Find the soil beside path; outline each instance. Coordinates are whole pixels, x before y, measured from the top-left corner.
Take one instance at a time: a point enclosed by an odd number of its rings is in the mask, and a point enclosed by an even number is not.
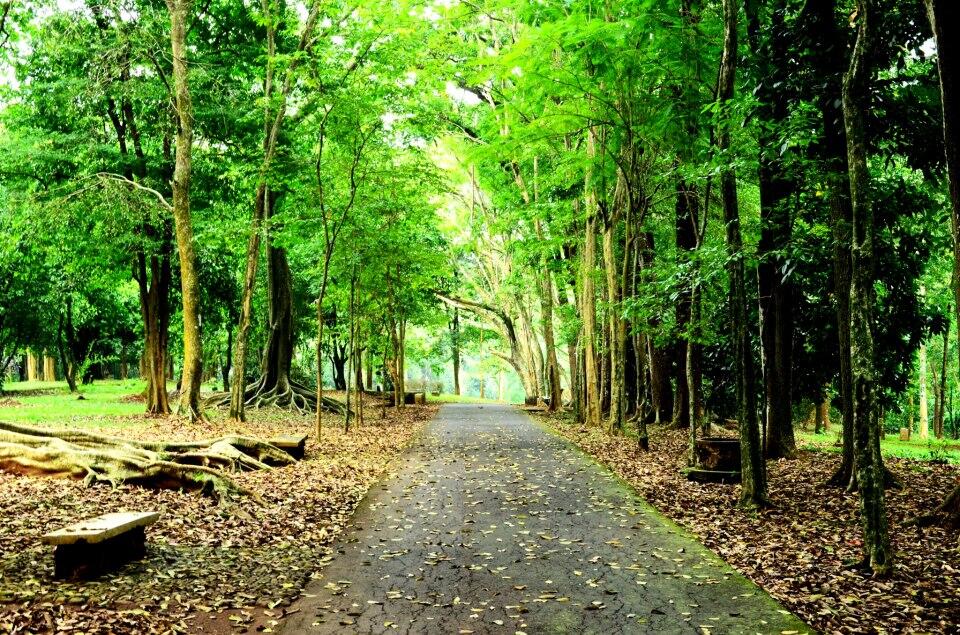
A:
[[[371,490],[336,546],[335,557],[310,586],[283,627],[283,633],[644,633],[805,633],[810,629],[779,606],[772,598],[639,499],[634,491],[573,447],[534,424],[524,413],[510,406],[445,405],[417,443],[402,457],[393,476]]]

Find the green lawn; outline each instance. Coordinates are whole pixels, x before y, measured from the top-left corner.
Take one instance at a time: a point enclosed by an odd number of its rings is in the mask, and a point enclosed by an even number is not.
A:
[[[97,381],[80,389],[83,399],[69,392],[66,382],[15,382],[3,384],[4,393],[0,398],[0,420],[34,425],[95,422],[99,425],[114,425],[121,427],[125,424],[121,418],[139,415],[144,412],[144,404],[129,397],[142,393],[145,383],[136,379],[126,380],[109,380]]]
[[[896,457],[928,461],[936,459],[941,460],[945,459],[951,463],[960,463],[960,441],[949,439],[939,439],[931,438],[925,442],[914,437],[909,441],[900,441],[898,435],[888,433],[881,442],[881,451],[884,456]],[[805,449],[813,449],[822,451],[841,452],[841,447],[838,443],[838,437],[836,432],[829,432],[821,434],[797,430],[797,441],[799,446]]]

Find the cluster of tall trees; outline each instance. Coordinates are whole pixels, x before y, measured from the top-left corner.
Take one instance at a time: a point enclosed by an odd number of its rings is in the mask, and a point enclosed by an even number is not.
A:
[[[449,116],[455,132],[446,142],[460,165],[459,209],[470,240],[472,265],[452,304],[485,320],[501,335],[501,354],[520,374],[529,400],[560,407],[561,384],[578,420],[618,431],[635,420],[642,448],[648,448],[647,425],[657,423],[708,435],[712,421],[737,419],[743,451],[743,505],[767,505],[765,460],[791,456],[796,450],[793,421],[802,403],[835,403],[842,419],[843,462],[832,483],[861,492],[866,565],[881,573],[890,569],[883,490],[894,479],[884,467],[878,446],[886,421],[906,409],[921,343],[948,334],[956,299],[924,294],[925,286],[958,292],[955,104],[950,101],[956,66],[941,41],[954,8],[937,2],[675,0],[671,2],[490,3],[461,8],[455,40],[465,71],[451,79],[456,106]]]
[[[113,0],[93,0],[72,5],[40,1],[4,11],[0,181],[3,285],[0,307],[0,355],[5,366],[28,350],[59,352],[60,369],[71,385],[110,366],[140,365],[148,412],[203,418],[205,409],[220,402],[240,421],[249,407],[276,405],[302,411],[352,409],[322,395],[324,357],[333,369],[337,387],[385,385],[403,388],[405,329],[441,314],[433,291],[443,280],[444,244],[433,220],[432,196],[443,184],[425,149],[438,123],[429,106],[429,80],[416,75],[417,27],[432,24],[416,5],[311,1],[306,5],[266,0],[262,3]],[[222,380],[224,392],[203,403],[201,382]],[[167,381],[176,381],[177,404],[172,403]]]

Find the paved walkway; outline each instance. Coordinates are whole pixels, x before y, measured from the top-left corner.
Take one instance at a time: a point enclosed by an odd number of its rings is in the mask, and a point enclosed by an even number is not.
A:
[[[447,405],[397,466],[396,473],[369,493],[336,548],[337,553],[285,624],[283,633],[552,633],[803,633],[809,630],[764,593],[636,497],[635,493],[584,455],[509,406]]]

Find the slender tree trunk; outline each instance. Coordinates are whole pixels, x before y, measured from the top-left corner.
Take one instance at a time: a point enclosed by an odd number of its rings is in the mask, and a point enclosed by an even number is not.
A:
[[[453,318],[451,322],[451,337],[453,365],[454,391],[454,395],[461,395],[460,369],[461,369],[460,336],[460,329],[459,308],[454,306],[453,313]]]
[[[646,355],[649,371],[651,401],[654,423],[663,424],[671,421],[674,400],[673,391],[670,380],[670,363],[669,356],[666,351],[655,343],[651,337],[646,337],[645,342],[647,350]],[[653,263],[655,243],[652,233],[640,232],[637,237],[638,245],[638,255],[641,269],[645,272],[653,267]],[[659,320],[654,317],[649,325],[651,330],[658,326]],[[641,284],[643,284],[644,274]]]
[[[875,305],[873,235],[873,205],[867,159],[865,113],[869,107],[870,87],[873,70],[869,64],[873,46],[875,0],[857,0],[857,37],[843,85],[843,110],[847,141],[853,221],[851,309],[851,331],[856,471],[861,503],[861,517],[864,533],[864,564],[879,576],[891,572],[893,555],[890,544],[884,492],[884,471],[879,445],[879,409],[876,400],[877,381],[875,351],[872,329]]]
[[[691,345],[691,319],[692,295],[691,287],[687,287],[682,290],[676,306],[677,341],[674,364],[674,372],[676,389],[672,421],[675,428],[687,428],[690,424],[690,388],[687,371],[688,349]],[[679,257],[690,257],[690,253],[696,249],[696,233],[695,226],[699,221],[699,194],[696,188],[682,181],[676,185],[675,224],[677,254],[687,254]]]
[[[934,419],[934,433],[936,438],[943,438],[944,433],[946,385],[947,364],[948,360],[950,323],[949,318],[944,330],[942,346],[942,360],[940,368],[940,373],[937,390],[937,406]],[[950,314],[950,307],[946,313]]]
[[[922,440],[927,440],[929,436],[929,416],[928,405],[927,382],[927,362],[926,347],[924,343],[921,343],[919,349],[919,375],[918,379],[919,393],[919,438]]]
[[[767,480],[757,410],[753,349],[749,327],[744,258],[735,172],[729,165],[721,174],[720,183],[728,255],[729,295],[732,334],[734,342],[734,360],[739,431],[741,446],[741,492],[739,505],[749,508],[758,508],[767,506]],[[732,99],[735,86],[736,65],[738,56],[737,7],[735,0],[723,0],[724,38],[717,93],[718,102],[724,107]],[[721,155],[726,156],[730,150],[730,130],[733,124],[725,107],[722,111],[723,119],[716,134],[717,145]]]
[[[596,239],[597,203],[592,174],[592,170],[588,168],[585,187],[586,195],[586,214],[584,240],[581,267],[581,312],[583,323],[584,374],[585,396],[585,422],[589,425],[599,425],[600,417],[600,396],[598,390],[596,343],[596,309],[595,304],[596,294],[594,282]],[[588,159],[592,160],[596,153],[596,132],[592,126],[588,131],[587,151]]]
[[[620,271],[615,255],[615,240],[616,218],[612,213],[605,223],[603,234],[603,256],[607,287],[607,304],[610,359],[609,381],[610,387],[609,427],[611,432],[618,433],[623,429],[625,406],[624,365],[625,361],[622,325],[623,320],[618,316],[621,298],[619,279]]]

